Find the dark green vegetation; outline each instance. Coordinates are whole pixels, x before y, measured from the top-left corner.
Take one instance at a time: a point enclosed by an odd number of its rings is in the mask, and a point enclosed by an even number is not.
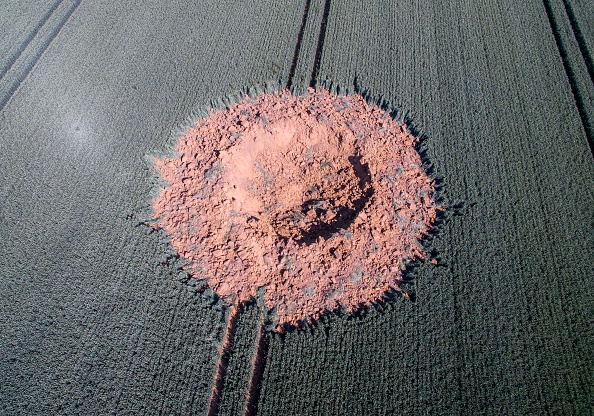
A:
[[[589,2],[575,0],[414,2],[320,1],[199,2],[48,2],[11,2],[0,6],[0,67],[7,68],[0,85],[0,414],[206,413],[228,309],[181,282],[176,263],[162,237],[142,224],[154,186],[144,155],[167,150],[172,132],[196,109],[229,92],[270,80],[286,82],[291,74],[294,89],[303,90],[315,78],[340,88],[360,89],[400,106],[426,134],[426,155],[444,181],[443,195],[458,207],[433,241],[442,263],[437,267],[425,263],[413,270],[417,302],[398,300],[354,317],[327,317],[310,330],[269,337],[256,411],[260,414],[590,414],[594,406],[593,295],[594,221],[594,164],[590,148],[593,105],[594,10]],[[220,402],[221,415],[243,413],[257,314],[249,312],[239,323]]]

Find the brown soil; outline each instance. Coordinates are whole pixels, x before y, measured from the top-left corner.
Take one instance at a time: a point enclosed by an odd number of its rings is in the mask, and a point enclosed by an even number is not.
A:
[[[386,291],[399,286],[405,261],[425,256],[419,242],[436,219],[433,181],[424,171],[415,146],[417,139],[381,109],[370,105],[360,96],[336,96],[324,90],[311,91],[306,96],[293,96],[287,91],[250,98],[201,120],[179,139],[176,147],[179,157],[155,161],[160,174],[169,184],[154,201],[155,226],[168,234],[177,253],[188,261],[187,269],[195,278],[206,279],[219,295],[235,303],[255,297],[257,287],[263,287],[266,306],[275,310],[279,325],[314,320],[326,311],[343,307],[350,311],[359,306],[380,299]]]

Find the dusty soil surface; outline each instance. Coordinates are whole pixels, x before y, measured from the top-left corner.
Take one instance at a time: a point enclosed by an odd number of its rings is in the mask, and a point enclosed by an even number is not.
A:
[[[436,219],[433,180],[423,171],[421,159],[415,148],[416,138],[379,108],[370,105],[360,96],[335,96],[324,90],[310,92],[305,96],[294,96],[286,91],[245,100],[199,121],[179,139],[176,147],[179,157],[155,161],[162,178],[169,183],[154,201],[154,225],[168,234],[177,253],[188,261],[187,269],[194,277],[205,280],[221,296],[237,303],[256,295],[256,289],[263,286],[266,306],[274,312],[280,328],[317,318],[326,311],[342,307],[349,311],[379,298],[391,288],[399,288],[404,262],[425,256],[418,243]]]

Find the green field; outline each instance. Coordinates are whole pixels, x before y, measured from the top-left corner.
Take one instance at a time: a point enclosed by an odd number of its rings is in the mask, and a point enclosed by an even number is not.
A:
[[[442,195],[451,208],[432,242],[441,264],[422,263],[410,271],[416,301],[399,298],[367,308],[356,315],[329,315],[310,328],[281,335],[268,333],[260,344],[262,365],[254,378],[252,365],[260,323],[259,310],[252,305],[242,312],[232,341],[216,407],[220,415],[247,414],[278,415],[493,414],[594,415],[594,134],[594,6],[586,0],[405,1],[322,0],[278,1],[99,1],[80,0],[6,1],[0,7],[0,404],[0,414],[207,414],[229,311],[225,304],[187,282],[164,236],[144,224],[157,186],[147,156],[167,153],[189,118],[204,108],[224,105],[250,86],[290,86],[299,93],[311,85],[323,85],[339,92],[363,91],[371,101],[396,108],[395,116],[410,119],[424,134],[423,151],[435,174],[443,179]]]

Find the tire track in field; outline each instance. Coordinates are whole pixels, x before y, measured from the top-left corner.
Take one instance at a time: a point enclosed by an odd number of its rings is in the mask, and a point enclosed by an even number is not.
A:
[[[305,81],[304,84],[314,88],[318,83],[319,73],[322,57],[331,4],[331,0],[324,0],[323,7],[320,11],[321,1],[306,0],[304,6],[286,84],[287,88],[298,88],[302,86],[299,81]],[[237,346],[235,338],[238,329],[241,311],[244,307],[240,306],[238,310],[229,316],[220,357],[209,404],[207,415],[217,415],[221,410],[221,401],[225,391],[227,378],[232,376],[228,371],[229,361]],[[245,400],[244,415],[251,416],[258,412],[258,404],[261,394],[262,381],[268,356],[269,338],[262,326],[258,330],[258,334],[251,364],[251,373],[245,391]],[[313,61],[310,65],[311,70],[308,83],[307,75],[303,72],[303,65],[313,57]],[[317,38],[305,39],[306,35],[315,27],[319,27]],[[299,79],[295,83],[297,73]],[[321,20],[319,14],[322,10]],[[311,37],[315,36],[312,32]]]
[[[64,0],[57,0],[50,8],[42,18],[33,29],[32,31],[8,60],[6,64],[0,73],[0,81],[3,79],[7,72],[11,69],[14,64],[37,34],[46,23],[54,12]]]
[[[315,87],[320,67],[330,9],[330,0],[324,0],[323,9],[321,0],[305,0],[289,71],[287,79],[286,88],[296,88],[299,92],[302,87]],[[239,324],[241,311],[239,310],[229,316],[223,343],[207,413],[214,416],[222,411],[221,406],[228,379],[234,375],[228,372],[229,361],[238,345],[235,339]],[[251,369],[245,390],[243,415],[251,416],[257,414],[261,391],[262,381],[268,355],[269,337],[260,321],[252,359],[250,365]],[[314,30],[319,26],[319,31],[316,38]],[[307,73],[306,67],[311,68],[311,72]],[[240,309],[245,309],[241,305]]]
[[[311,3],[311,0],[306,0],[297,39],[292,59],[291,67],[290,68],[287,82],[286,87],[289,88],[292,86],[295,73],[297,65],[298,58],[300,53],[304,33]]]
[[[313,67],[311,75],[310,83],[310,87],[315,87],[317,83],[319,75],[319,72],[324,44],[331,2],[330,0],[325,0],[324,9],[322,20],[320,28],[316,50]]]
[[[219,414],[220,404],[223,392],[227,370],[235,342],[235,335],[237,331],[240,315],[244,309],[244,305],[242,304],[236,307],[232,307],[229,313],[226,330],[225,330],[221,352],[215,373],[214,384],[209,402],[207,414],[209,416],[215,416]]]
[[[57,10],[68,6],[60,7],[64,4],[64,0],[59,0],[52,7],[21,46],[15,55],[10,59],[8,64],[0,77],[0,111],[2,111],[23,82],[27,77],[53,41],[58,35],[69,20],[72,15],[78,8],[82,0],[75,0],[66,11],[64,14],[57,13]],[[58,24],[52,25],[55,21]]]
[[[245,416],[255,416],[258,411],[258,405],[261,387],[268,351],[269,339],[265,329],[261,327],[258,334],[257,343],[252,364],[252,373],[246,399]]]
[[[252,416],[257,414],[261,388],[268,351],[269,343],[268,336],[264,333],[265,329],[261,326],[259,333],[252,363],[252,373],[250,377],[246,394],[246,404],[244,412],[244,416]],[[309,86],[313,88],[317,85],[322,55],[331,5],[331,0],[325,0],[323,10],[310,79]],[[303,38],[311,5],[311,0],[306,1],[290,69],[287,84],[287,88],[292,87],[298,60],[301,49]]]
[[[573,9],[570,4],[567,0],[562,0],[566,13],[579,49],[584,61],[587,68],[588,74],[594,86],[594,62],[591,55],[587,48],[586,40],[581,31]]]
[[[594,156],[594,130],[591,122],[589,118],[586,101],[579,90],[577,76],[570,63],[569,53],[561,35],[559,25],[556,20],[550,0],[543,0],[543,3],[547,17],[564,69],[569,82],[571,91],[577,108],[592,155]],[[588,67],[589,75],[592,77],[591,67]],[[587,67],[589,63],[585,60]],[[571,17],[568,16],[571,24]],[[571,28],[574,29],[573,23]],[[568,9],[565,7],[566,13]],[[565,1],[562,2],[566,5]],[[578,45],[580,44],[578,39]],[[575,37],[575,29],[574,34]]]

